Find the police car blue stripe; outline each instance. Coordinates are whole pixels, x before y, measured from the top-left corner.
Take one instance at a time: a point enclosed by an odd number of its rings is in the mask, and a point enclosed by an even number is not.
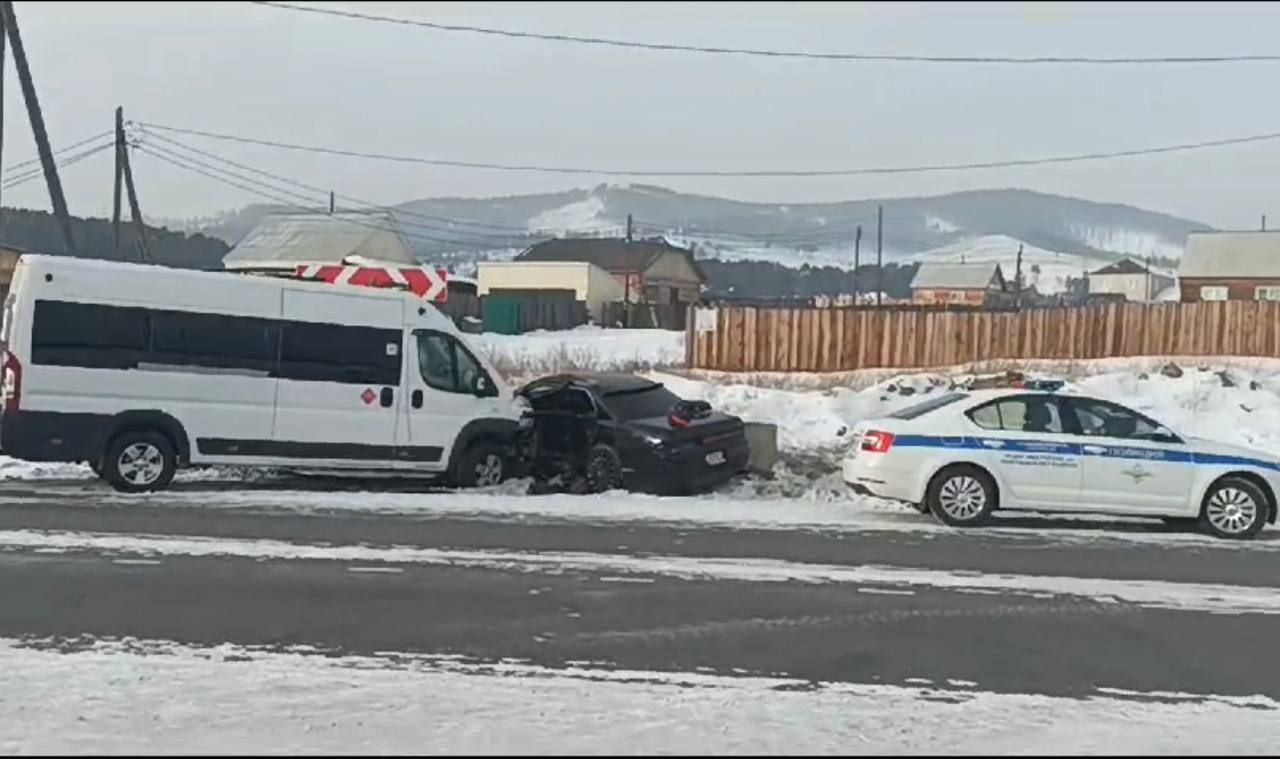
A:
[[[1245,457],[1177,450],[1096,443],[1061,442],[1026,439],[958,436],[900,435],[894,439],[893,447],[906,447],[1005,451],[1128,459],[1209,465],[1244,466],[1280,471],[1280,463]]]

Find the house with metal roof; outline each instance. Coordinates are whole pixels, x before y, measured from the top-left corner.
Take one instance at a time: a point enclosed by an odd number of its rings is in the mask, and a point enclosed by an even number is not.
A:
[[[1177,270],[1182,302],[1240,300],[1280,300],[1280,231],[1244,231],[1240,232],[1193,232],[1188,235],[1186,248]]]
[[[920,265],[911,283],[912,302],[919,305],[955,305],[977,307],[992,305],[1008,292],[1009,286],[998,263],[939,263],[925,262]]]
[[[419,265],[408,242],[391,214],[340,213],[336,214],[273,214],[264,219],[230,250],[223,260],[225,269],[244,271],[268,271],[291,270],[301,265],[339,264],[350,258],[412,266]]]
[[[1088,273],[1088,294],[1093,295],[1112,295],[1121,296],[1127,301],[1148,302],[1155,300],[1157,296],[1175,283],[1174,277],[1162,270],[1153,268],[1130,258],[1126,258]]]
[[[673,245],[662,238],[628,240],[624,238],[557,238],[535,244],[517,257],[516,261],[529,262],[569,261],[590,263],[614,276],[622,286],[626,297],[630,302],[669,306],[686,306],[699,300],[706,277],[690,250]]]

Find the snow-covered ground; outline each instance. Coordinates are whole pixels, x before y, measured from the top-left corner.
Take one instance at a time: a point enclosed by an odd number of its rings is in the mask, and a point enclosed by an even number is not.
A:
[[[1030,753],[1270,753],[1275,747],[1277,703],[1264,697],[1221,697],[1103,691],[1084,699],[991,693],[975,683],[922,681],[915,687],[815,683],[775,678],[605,669],[585,664],[557,671],[519,662],[483,664],[432,656],[329,657],[303,651],[277,653],[226,645],[204,649],[157,641],[92,641],[70,654],[36,648],[3,639],[0,654],[5,687],[0,689],[0,754],[311,753],[723,754]]]
[[[635,329],[606,329],[590,325],[571,330],[554,332],[540,331],[519,335],[485,334],[469,336],[468,341],[489,358],[503,374],[524,377],[572,369],[599,371],[632,371],[683,364],[685,357],[685,334],[678,331]]]

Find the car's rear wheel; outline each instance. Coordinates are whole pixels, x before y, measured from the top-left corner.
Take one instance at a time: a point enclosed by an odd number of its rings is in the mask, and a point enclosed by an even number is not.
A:
[[[946,524],[959,527],[977,526],[986,521],[998,504],[998,493],[994,481],[986,471],[971,465],[955,465],[944,468],[932,479],[927,490],[926,499],[929,509],[937,518]]]
[[[588,491],[594,493],[600,493],[621,488],[623,484],[622,464],[617,453],[612,447],[601,444],[594,445],[588,455],[586,476]]]
[[[1251,481],[1238,477],[1224,477],[1211,485],[1203,500],[1200,518],[1200,526],[1206,532],[1216,537],[1227,539],[1248,539],[1257,535],[1264,527],[1267,519],[1268,501],[1262,490]]]

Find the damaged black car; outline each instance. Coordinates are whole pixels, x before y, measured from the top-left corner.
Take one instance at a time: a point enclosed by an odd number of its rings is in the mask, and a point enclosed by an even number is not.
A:
[[[714,412],[706,402],[682,400],[659,382],[627,374],[563,374],[536,380],[517,391],[528,405],[521,423],[520,448],[533,482],[531,492],[598,493],[618,488],[663,495],[686,494],[713,489],[746,470],[749,455],[744,423],[738,417]]]

